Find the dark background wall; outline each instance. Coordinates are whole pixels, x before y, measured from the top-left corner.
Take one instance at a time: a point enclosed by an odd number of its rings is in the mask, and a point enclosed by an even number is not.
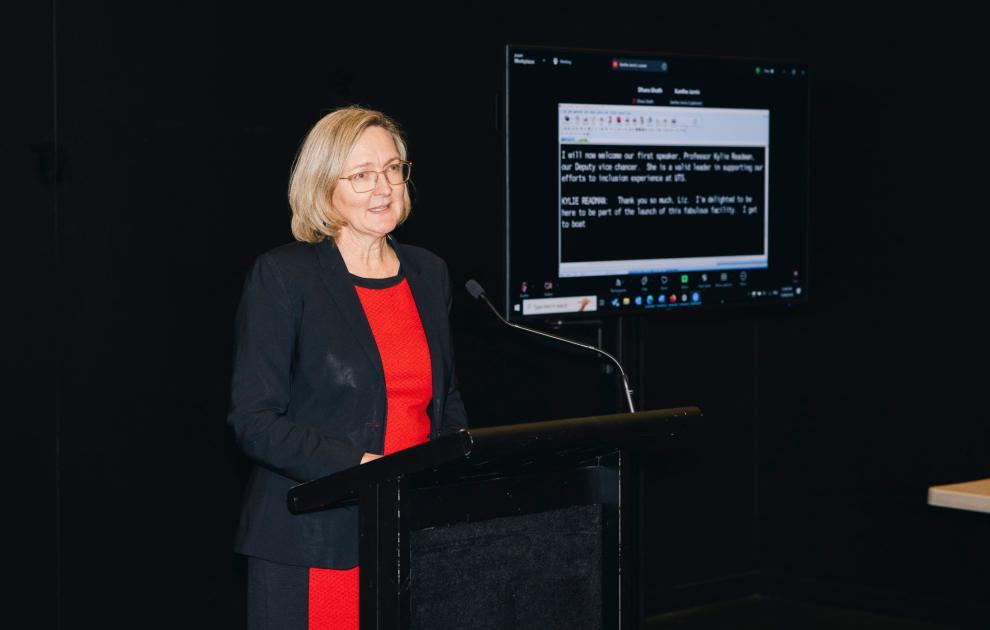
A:
[[[976,95],[983,76],[973,16],[932,5],[916,12],[831,3],[731,2],[521,5],[466,3],[440,11],[410,4],[254,4],[217,1],[191,3],[8,3],[4,8],[4,217],[12,227],[4,253],[12,332],[3,361],[9,370],[8,520],[16,527],[11,567],[23,584],[17,603],[46,627],[97,624],[103,627],[243,627],[243,565],[229,552],[245,469],[224,428],[233,313],[247,266],[258,253],[290,239],[285,191],[290,158],[309,126],[331,107],[355,102],[385,110],[404,123],[416,163],[416,211],[398,237],[434,250],[449,262],[457,292],[453,320],[465,397],[476,425],[614,411],[615,393],[598,360],[502,332],[458,289],[468,277],[497,284],[500,228],[499,139],[493,124],[504,42],[800,60],[812,65],[811,305],[798,310],[656,317],[628,324],[640,332],[635,371],[645,408],[701,405],[712,427],[710,439],[673,456],[645,461],[645,607],[648,613],[753,589],[941,619],[979,620],[990,579],[987,519],[926,507],[926,486],[990,476],[990,437],[984,400],[987,341],[983,311],[984,115]]]

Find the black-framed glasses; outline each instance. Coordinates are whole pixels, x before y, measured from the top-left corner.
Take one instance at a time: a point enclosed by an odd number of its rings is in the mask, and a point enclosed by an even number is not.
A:
[[[377,186],[379,174],[384,174],[387,182],[392,185],[398,185],[406,183],[410,179],[412,163],[407,161],[398,161],[390,164],[380,171],[370,170],[362,171],[353,175],[339,178],[349,180],[355,192],[360,193],[370,192]]]

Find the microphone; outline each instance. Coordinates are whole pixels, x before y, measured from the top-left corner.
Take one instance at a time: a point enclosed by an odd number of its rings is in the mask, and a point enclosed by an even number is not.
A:
[[[500,321],[508,326],[534,334],[545,337],[593,351],[610,359],[618,369],[624,387],[628,408],[631,413],[635,413],[635,408],[632,398],[632,392],[625,371],[620,363],[613,355],[595,346],[576,341],[536,329],[527,327],[513,323],[503,317],[487,297],[481,285],[473,279],[469,279],[465,286],[470,295],[474,298],[484,301]]]

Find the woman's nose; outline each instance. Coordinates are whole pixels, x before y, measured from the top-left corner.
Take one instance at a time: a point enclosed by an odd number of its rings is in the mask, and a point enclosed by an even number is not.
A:
[[[379,172],[377,175],[377,181],[374,190],[375,194],[385,196],[389,196],[392,191],[392,186],[389,182],[384,172]]]

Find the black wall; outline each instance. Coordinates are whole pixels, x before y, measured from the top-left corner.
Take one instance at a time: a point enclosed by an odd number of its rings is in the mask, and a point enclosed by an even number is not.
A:
[[[442,11],[404,4],[78,3],[7,3],[2,56],[6,86],[3,215],[14,227],[5,252],[11,325],[4,365],[11,369],[8,499],[17,534],[12,554],[24,586],[17,603],[46,627],[97,624],[102,627],[243,627],[243,566],[229,551],[246,467],[224,426],[233,313],[247,266],[258,253],[290,239],[285,191],[289,165],[299,140],[322,112],[352,102],[386,110],[405,125],[416,164],[416,211],[398,235],[446,257],[455,283],[454,327],[466,402],[477,425],[612,411],[616,393],[597,360],[502,332],[458,289],[469,276],[496,286],[500,243],[499,139],[493,125],[502,45],[508,42],[801,60],[812,66],[812,303],[794,311],[649,318],[626,325],[639,336],[634,370],[645,407],[699,404],[712,423],[711,439],[671,458],[647,460],[644,557],[647,613],[750,589],[937,618],[976,619],[990,580],[987,519],[925,506],[926,486],[990,476],[984,361],[987,345],[983,311],[984,116],[976,96],[982,70],[971,15],[932,11],[916,14],[820,2],[800,9],[783,2],[634,3],[621,6],[465,4]]]

